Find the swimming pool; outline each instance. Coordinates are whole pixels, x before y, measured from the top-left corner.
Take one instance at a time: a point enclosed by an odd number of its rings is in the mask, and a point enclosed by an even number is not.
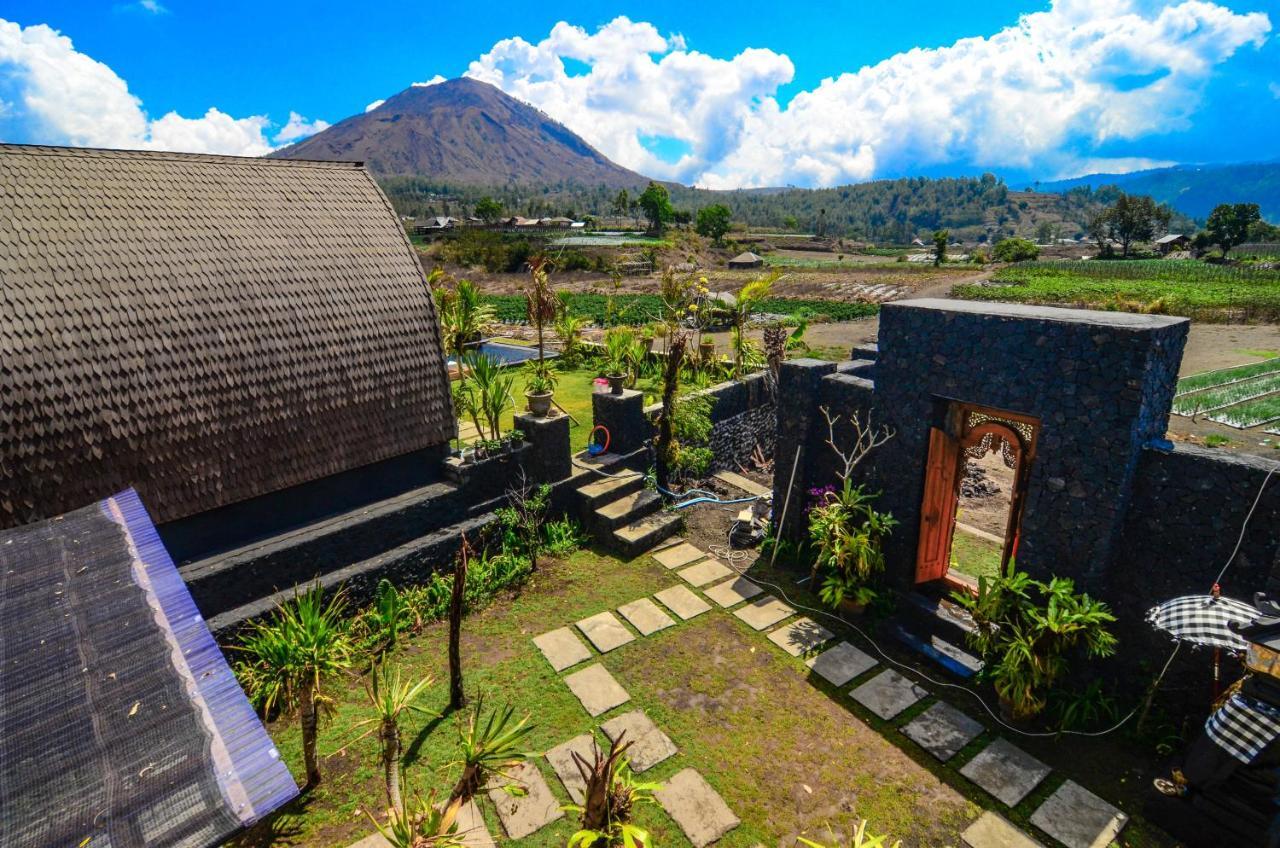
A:
[[[530,346],[513,345],[485,340],[468,347],[468,351],[474,351],[494,359],[501,365],[517,364],[537,358],[537,347]],[[548,350],[544,352],[544,359],[555,359],[560,354]],[[456,362],[452,357],[449,361],[449,366],[456,366]]]

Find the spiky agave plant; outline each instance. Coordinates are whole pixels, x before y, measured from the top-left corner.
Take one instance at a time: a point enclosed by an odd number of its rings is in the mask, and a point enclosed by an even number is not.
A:
[[[343,615],[346,605],[345,591],[340,589],[327,600],[323,589],[317,580],[305,593],[296,588],[293,598],[281,603],[269,621],[251,623],[249,635],[239,648],[247,654],[248,672],[244,678],[251,695],[267,714],[275,709],[290,710],[296,705],[299,710],[307,788],[315,786],[322,780],[316,752],[319,709],[328,703],[321,684],[328,677],[350,666],[352,654],[352,642]]]
[[[519,749],[533,729],[528,715],[516,722],[514,708],[509,702],[504,707],[485,713],[483,699],[479,699],[467,718],[466,724],[460,726],[460,756],[456,764],[462,766],[462,774],[449,799],[451,803],[460,800],[464,803],[471,798],[494,776],[511,777],[511,771],[530,756]],[[507,790],[517,792],[518,788],[512,787]]]
[[[392,810],[404,809],[401,791],[401,761],[402,745],[399,720],[408,713],[430,716],[435,714],[417,702],[434,681],[429,674],[416,682],[403,682],[400,666],[384,661],[375,665],[365,683],[366,691],[375,716],[357,723],[353,729],[364,727],[369,728],[348,745],[377,732],[382,746],[382,756],[388,804]]]
[[[886,835],[873,835],[867,833],[868,820],[862,819],[858,824],[848,848],[901,848],[901,840],[896,840],[890,844],[886,841],[890,838]],[[828,848],[822,844],[799,836],[797,840],[810,848]]]
[[[392,806],[388,812],[388,822],[384,825],[366,810],[364,812],[384,839],[394,848],[457,848],[465,844],[464,835],[459,833],[456,819],[463,802],[455,801],[442,805],[435,803],[434,795],[426,800],[416,795],[413,810],[401,805]]]
[[[583,805],[568,805],[564,809],[581,814],[581,828],[571,836],[567,848],[612,848],[617,845],[626,848],[649,848],[651,843],[648,832],[632,822],[638,804],[652,802],[652,794],[661,785],[634,781],[625,754],[631,743],[625,741],[625,731],[613,740],[607,753],[594,746],[591,762],[574,752],[573,761],[585,783]]]

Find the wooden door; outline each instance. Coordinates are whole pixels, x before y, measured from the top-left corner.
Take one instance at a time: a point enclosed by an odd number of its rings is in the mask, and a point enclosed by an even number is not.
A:
[[[959,441],[938,428],[931,428],[924,494],[922,504],[915,583],[921,583],[942,579],[948,571],[952,538],[958,502],[957,484],[961,461]]]

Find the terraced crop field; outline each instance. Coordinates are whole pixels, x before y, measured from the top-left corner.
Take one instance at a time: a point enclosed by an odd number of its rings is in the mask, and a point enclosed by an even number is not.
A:
[[[1047,261],[1020,263],[998,270],[988,283],[956,286],[954,295],[969,299],[1032,303],[1187,316],[1203,321],[1280,321],[1280,270],[1247,266],[1216,265],[1194,260],[1090,260],[1086,261]]]
[[[1179,381],[1178,390],[1173,403],[1173,413],[1186,416],[1203,414],[1210,420],[1242,429],[1280,421],[1280,356],[1262,362],[1190,376]],[[1275,432],[1277,428],[1273,427],[1266,432]]]

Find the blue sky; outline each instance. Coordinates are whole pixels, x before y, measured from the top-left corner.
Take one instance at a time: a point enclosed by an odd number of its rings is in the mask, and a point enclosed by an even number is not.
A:
[[[197,3],[174,0],[83,2],[6,0],[0,17],[0,138],[13,141],[155,147],[257,154],[354,113],[413,83],[467,74],[493,83],[555,116],[621,163],[650,175],[713,186],[784,184],[827,185],[885,176],[995,171],[1016,180],[1184,162],[1280,159],[1279,0],[1162,3],[1143,0],[897,4],[841,3],[449,4]]]

